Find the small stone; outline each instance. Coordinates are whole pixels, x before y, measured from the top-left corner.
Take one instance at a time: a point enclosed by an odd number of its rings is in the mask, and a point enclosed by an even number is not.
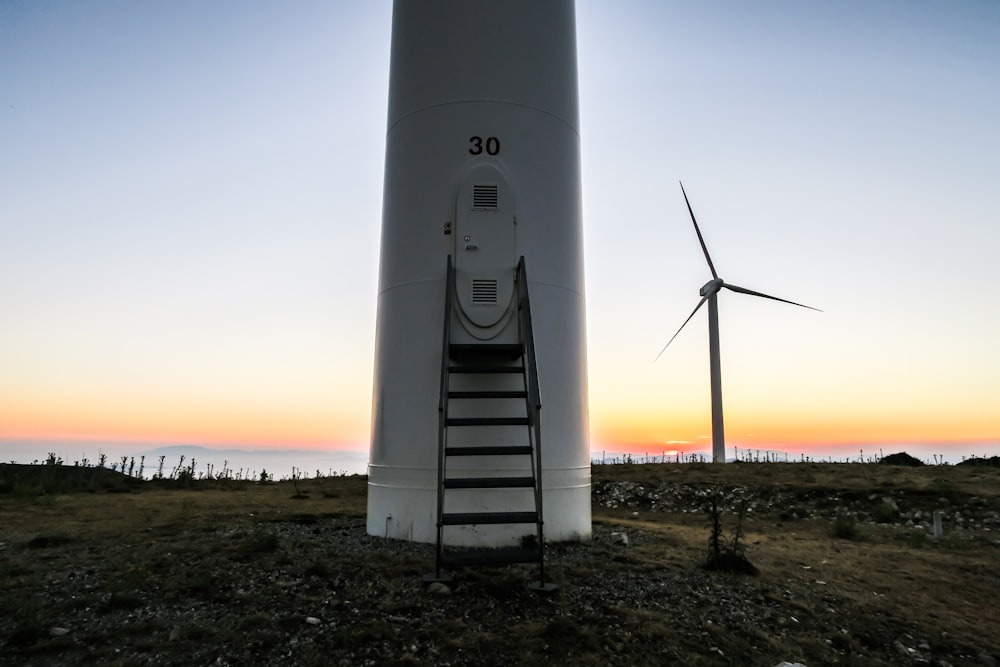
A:
[[[49,632],[49,635],[54,638],[64,636],[69,634],[70,630],[66,628],[56,626],[51,628]]]
[[[322,622],[319,618],[310,616],[311,617],[306,617],[305,621],[307,624],[314,625],[318,625]]]
[[[432,582],[428,587],[428,592],[439,595],[449,595],[451,591],[448,586],[441,582]]]
[[[628,535],[626,533],[616,532],[611,532],[610,537],[612,544],[615,544],[627,547],[629,543]]]

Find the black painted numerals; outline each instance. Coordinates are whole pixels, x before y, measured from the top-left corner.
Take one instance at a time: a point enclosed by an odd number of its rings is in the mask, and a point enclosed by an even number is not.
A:
[[[471,145],[468,152],[472,155],[480,155],[485,151],[486,155],[495,156],[500,152],[500,140],[496,137],[489,137],[485,138],[478,136],[472,136],[469,141]]]

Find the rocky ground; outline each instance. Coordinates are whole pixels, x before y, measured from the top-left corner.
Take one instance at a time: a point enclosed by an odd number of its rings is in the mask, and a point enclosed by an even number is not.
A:
[[[862,490],[796,489],[737,485],[728,487],[725,494],[726,510],[732,514],[742,504],[748,514],[779,518],[783,520],[852,518],[861,523],[888,525],[933,531],[933,514],[939,511],[943,529],[947,531],[962,530],[975,534],[996,532],[995,543],[1000,547],[1000,512],[990,498],[964,494],[959,496],[921,489],[882,490],[874,492]],[[630,481],[600,480],[593,487],[594,502],[602,507],[636,509],[667,513],[704,513],[707,498],[715,491],[711,486],[678,484],[670,481],[661,481],[652,484]]]
[[[595,473],[593,542],[552,545],[547,552],[547,579],[560,585],[555,593],[539,595],[526,587],[538,574],[534,566],[460,570],[450,585],[428,588],[420,576],[432,570],[433,547],[367,536],[362,515],[364,480],[316,480],[294,490],[284,485],[239,490],[135,491],[117,496],[95,516],[79,514],[100,496],[78,494],[55,502],[0,497],[0,664],[23,665],[495,665],[518,664],[627,665],[775,665],[784,661],[809,665],[995,665],[1000,653],[999,627],[988,618],[1000,589],[997,496],[908,488],[870,492],[793,489],[784,484],[709,484],[656,473],[636,479],[614,479],[614,470]],[[762,571],[754,578],[704,570],[706,498],[721,493],[728,536],[743,506],[746,554]],[[900,571],[920,578],[944,562],[952,564],[970,589],[966,609],[937,590],[901,580]],[[909,536],[930,530],[927,516],[943,507],[948,538],[939,542]],[[831,535],[831,526],[849,516],[856,532],[846,539]],[[901,559],[889,569],[878,565],[888,559]],[[871,573],[855,572],[861,562]]]

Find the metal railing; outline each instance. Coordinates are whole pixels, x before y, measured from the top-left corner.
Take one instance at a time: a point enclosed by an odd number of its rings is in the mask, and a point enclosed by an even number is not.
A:
[[[447,259],[444,306],[444,318],[441,360],[440,393],[438,409],[439,413],[438,438],[437,516],[436,576],[440,578],[443,543],[443,531],[445,455],[447,432],[449,381],[450,336],[455,278],[455,272],[450,254]]]
[[[533,330],[524,256],[519,259],[515,281],[517,300],[519,338],[524,350],[525,377],[528,409],[530,418],[529,437],[534,436],[532,466],[535,479],[535,499],[538,522],[537,540],[540,554],[544,553],[543,517],[543,492],[540,413],[541,409],[540,387],[538,377],[536,352],[533,337]],[[540,580],[544,586],[544,556],[539,558]]]
[[[540,389],[524,258],[520,257],[516,272],[515,279],[518,337],[521,347],[528,421],[528,435],[532,453],[531,460],[532,476],[535,480],[534,493],[537,517],[537,533],[540,586],[545,587],[544,569],[543,498],[540,413],[541,407]],[[438,442],[437,523],[437,540],[435,577],[440,579],[443,559],[444,501],[444,487],[447,443],[450,365],[450,337],[456,277],[452,258],[449,254],[446,272],[440,384]]]

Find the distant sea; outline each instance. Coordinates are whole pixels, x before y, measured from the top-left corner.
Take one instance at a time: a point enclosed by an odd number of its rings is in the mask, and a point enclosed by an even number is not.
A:
[[[727,446],[726,461],[765,462],[805,462],[842,463],[875,462],[884,456],[904,452],[930,465],[939,464],[955,465],[969,458],[986,458],[1000,455],[1000,441],[992,442],[957,443],[882,443],[814,445],[797,449],[738,446]],[[628,462],[641,463],[711,461],[711,447],[691,445],[692,447],[667,454],[667,448],[659,451],[651,448],[647,451],[631,452],[591,449],[591,462],[597,464],[603,463],[610,464]]]
[[[35,441],[0,440],[0,461],[22,463],[44,462],[52,452],[67,465],[99,465],[101,454],[105,456],[104,466],[120,468],[124,457],[127,470],[130,465],[135,475],[142,466],[142,477],[149,478],[160,472],[160,457],[163,457],[162,474],[168,477],[178,467],[189,467],[194,460],[196,477],[221,475],[225,467],[231,477],[258,479],[263,471],[273,480],[288,479],[294,474],[301,477],[362,474],[367,474],[368,449],[325,450],[225,448],[190,445],[168,445],[151,447],[150,443]]]
[[[301,477],[366,474],[369,454],[367,445],[335,450],[273,449],[264,450],[238,446],[224,447],[180,444],[154,445],[143,443],[0,439],[0,462],[44,463],[51,452],[66,465],[98,465],[103,454],[105,466],[120,468],[124,456],[126,468],[131,466],[135,475],[142,465],[142,476],[148,478],[160,471],[160,457],[164,457],[162,473],[168,477],[180,466],[189,467],[194,460],[196,477],[217,476],[227,469],[231,477],[258,479],[264,470],[274,480],[288,479],[294,474]],[[883,456],[904,451],[928,464],[956,464],[967,458],[1000,456],[1000,442],[974,443],[909,443],[815,446],[800,450],[743,447],[727,449],[727,460],[757,461],[792,462],[872,462]],[[707,461],[711,459],[710,448],[693,446],[678,453],[668,453],[666,449],[630,453],[605,449],[591,449],[591,462],[597,464]]]

